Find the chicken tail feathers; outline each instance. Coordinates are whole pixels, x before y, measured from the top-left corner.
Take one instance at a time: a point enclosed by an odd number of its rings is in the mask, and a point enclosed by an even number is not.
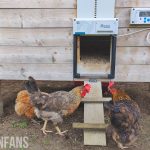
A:
[[[30,93],[38,92],[39,90],[39,89],[35,80],[33,77],[29,76],[28,79],[29,80],[25,82],[25,86],[26,90]]]

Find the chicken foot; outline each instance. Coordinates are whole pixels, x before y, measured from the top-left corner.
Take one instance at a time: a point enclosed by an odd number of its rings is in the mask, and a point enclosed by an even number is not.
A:
[[[50,131],[46,130],[46,128],[48,120],[45,120],[43,127],[41,128],[42,132],[46,135],[48,133],[52,132],[54,131]]]
[[[124,145],[117,140],[119,137],[117,133],[115,132],[114,131],[112,136],[113,140],[117,143],[117,146],[121,149],[125,149],[129,147],[123,146]]]
[[[68,132],[68,130],[63,131],[62,132],[58,126],[55,126],[55,128],[57,131],[56,135],[57,134],[61,136],[64,136],[64,133]]]
[[[137,139],[137,137],[133,137],[135,138],[130,139],[131,141],[125,145],[128,146],[132,145],[136,147],[138,146],[136,145],[135,142]]]

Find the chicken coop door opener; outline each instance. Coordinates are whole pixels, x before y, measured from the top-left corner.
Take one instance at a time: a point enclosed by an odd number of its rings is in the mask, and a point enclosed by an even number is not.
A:
[[[78,17],[73,20],[73,24],[74,46],[74,78],[78,78],[87,79],[91,78],[100,79],[113,79],[115,76],[115,67],[116,45],[116,36],[118,32],[118,19],[114,17],[115,0],[86,0],[86,2],[82,0],[77,0],[77,16]]]

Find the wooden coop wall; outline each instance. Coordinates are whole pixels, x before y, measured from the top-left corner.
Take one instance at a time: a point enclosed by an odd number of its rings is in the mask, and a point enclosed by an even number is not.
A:
[[[141,82],[150,82],[150,44],[147,43],[146,38],[147,35],[150,30],[145,31],[130,35],[131,36],[118,37],[116,59],[116,80],[119,81]],[[119,20],[119,34],[125,34],[129,33],[148,28],[150,27],[150,25],[146,27],[142,25],[140,26],[131,26],[129,25],[130,15],[130,9],[133,7],[150,7],[150,1],[148,0],[116,0],[116,8],[115,13],[117,18],[118,16]]]
[[[30,75],[34,76],[36,79],[45,80],[73,80],[73,51],[72,20],[76,15],[76,0],[0,0],[0,79],[21,80],[26,79]],[[130,36],[118,37],[117,44],[116,74],[115,81],[147,82],[150,81],[150,45],[146,41],[146,36],[150,29]],[[119,34],[124,34],[147,28],[142,26],[129,26],[129,12],[131,7],[150,7],[150,0],[116,0],[116,15],[119,19]]]
[[[0,79],[17,79],[15,80],[26,79],[30,74],[36,78],[34,79],[47,80],[73,80],[73,68],[72,31],[72,18],[76,16],[76,4],[75,0],[0,0]]]

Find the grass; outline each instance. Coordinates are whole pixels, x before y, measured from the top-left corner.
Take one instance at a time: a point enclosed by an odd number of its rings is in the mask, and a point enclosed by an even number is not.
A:
[[[12,127],[15,128],[19,128],[23,129],[28,127],[28,122],[24,120],[23,121],[13,122],[12,123]]]
[[[49,145],[50,143],[50,138],[46,137],[43,141],[44,146],[45,145]]]

